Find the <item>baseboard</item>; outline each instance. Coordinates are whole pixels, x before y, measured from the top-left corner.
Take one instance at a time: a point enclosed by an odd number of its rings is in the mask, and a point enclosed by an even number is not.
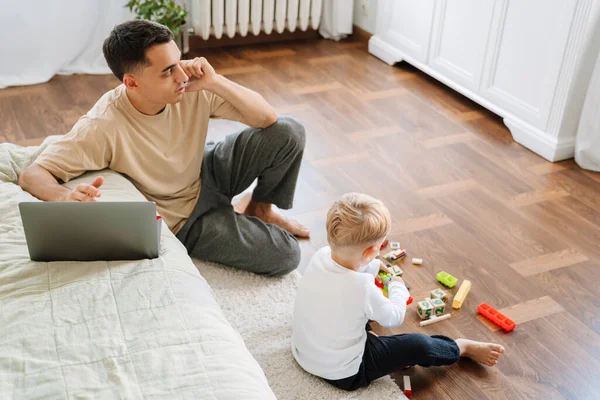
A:
[[[356,25],[353,25],[353,29],[352,36],[356,41],[366,44],[370,41],[369,40],[373,35],[373,34],[361,28]]]
[[[530,125],[519,120],[508,117],[503,120],[510,131],[515,141],[548,160],[552,162],[560,161],[574,157],[575,149],[575,140],[573,137],[565,139],[559,139]]]
[[[394,64],[403,60],[404,58],[402,54],[395,48],[379,38],[374,34],[369,40],[368,45],[368,49],[369,53],[375,56],[390,65],[394,65]]]

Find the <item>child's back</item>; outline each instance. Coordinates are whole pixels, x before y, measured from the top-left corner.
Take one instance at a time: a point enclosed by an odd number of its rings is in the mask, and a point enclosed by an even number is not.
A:
[[[379,261],[371,262],[363,272],[358,272],[345,268],[332,260],[330,248],[326,247],[319,250],[313,257],[301,281],[295,303],[292,343],[292,350],[297,361],[304,369],[313,374],[328,379],[341,379],[356,373],[360,364],[367,334],[365,328],[368,319],[367,315],[377,315],[367,308],[372,304],[378,304],[369,297],[377,296],[383,301],[389,303],[374,284],[374,276],[379,270]],[[404,311],[399,309],[396,313],[391,312],[388,325],[397,325],[402,322]],[[407,302],[408,292],[399,301]]]

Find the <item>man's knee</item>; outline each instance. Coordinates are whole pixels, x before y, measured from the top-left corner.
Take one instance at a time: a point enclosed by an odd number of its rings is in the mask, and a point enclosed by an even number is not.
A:
[[[273,276],[283,276],[295,270],[299,265],[301,257],[301,251],[298,243],[295,239],[291,239],[289,242],[277,249],[276,257],[273,258],[267,270],[266,275]]]
[[[304,126],[298,120],[293,117],[289,116],[281,116],[273,126],[278,132],[278,135],[285,136],[297,146],[301,149],[304,149],[305,145],[306,138],[306,134]]]

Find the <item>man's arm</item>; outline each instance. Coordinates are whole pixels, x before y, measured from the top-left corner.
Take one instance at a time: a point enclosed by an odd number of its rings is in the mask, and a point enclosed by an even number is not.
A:
[[[242,116],[242,122],[254,128],[265,128],[274,124],[277,120],[277,115],[273,107],[259,94],[249,89],[235,83],[222,76],[217,74],[214,69],[205,58],[201,57],[193,60],[180,61],[180,65],[189,78],[189,83],[186,90],[190,91],[207,90],[221,97],[235,108]]]
[[[211,91],[231,104],[234,108],[238,110],[243,117],[241,122],[255,128],[265,128],[274,124],[277,120],[277,114],[273,108],[260,94],[229,80],[221,75],[217,75]]]
[[[18,184],[23,190],[28,192],[38,199],[45,201],[95,201],[102,194],[98,188],[102,185],[104,181],[103,177],[96,177],[91,184],[80,184],[73,190],[60,185],[54,176],[48,170],[35,163],[33,163],[23,171],[19,177]]]

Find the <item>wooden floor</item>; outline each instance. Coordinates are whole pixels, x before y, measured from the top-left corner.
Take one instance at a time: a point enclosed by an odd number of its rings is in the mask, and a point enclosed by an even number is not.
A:
[[[409,307],[405,324],[394,332],[419,332],[499,342],[506,347],[506,354],[495,369],[479,367],[466,359],[448,368],[415,368],[397,374],[400,385],[402,373],[411,375],[415,399],[600,399],[600,265],[600,174],[580,170],[573,161],[551,164],[514,142],[501,119],[407,65],[391,67],[369,55],[364,44],[353,42],[310,41],[291,44],[262,45],[224,50],[212,49],[203,53],[221,74],[262,93],[282,113],[292,114],[304,122],[309,136],[294,209],[287,212],[312,228],[312,240],[303,242],[303,269],[315,250],[326,244],[325,214],[332,201],[348,191],[366,192],[385,201],[394,217],[391,239],[399,241],[408,252],[408,260],[401,263],[413,295],[418,299],[437,286],[434,273],[444,270],[460,279],[470,279],[474,285],[461,311],[452,311],[452,319],[424,328],[419,327],[414,304]],[[57,76],[45,85],[0,90],[0,141],[20,141],[66,132],[116,80],[107,76]],[[515,320],[518,326],[508,335],[476,316],[476,305],[485,301]],[[413,266],[407,261],[414,257],[424,258],[423,266]],[[212,131],[211,137],[216,140],[225,134]]]

